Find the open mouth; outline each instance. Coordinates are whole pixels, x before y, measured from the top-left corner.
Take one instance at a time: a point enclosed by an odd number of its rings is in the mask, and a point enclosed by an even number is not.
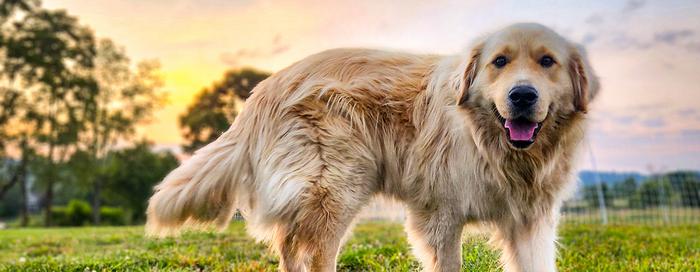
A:
[[[503,126],[505,130],[508,140],[514,147],[520,149],[524,149],[532,145],[535,141],[538,133],[541,128],[542,124],[541,122],[534,122],[524,117],[520,117],[513,119],[506,119],[501,116],[496,110],[496,115]]]

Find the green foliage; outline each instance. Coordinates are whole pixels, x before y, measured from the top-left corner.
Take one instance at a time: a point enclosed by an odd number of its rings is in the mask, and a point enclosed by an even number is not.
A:
[[[25,124],[32,124],[31,131],[37,141],[60,146],[68,145],[77,141],[78,133],[84,128],[82,124],[86,117],[86,105],[93,103],[97,89],[95,80],[87,73],[93,66],[93,59],[95,55],[95,46],[93,34],[89,28],[79,25],[76,18],[69,15],[64,11],[52,11],[40,9],[23,16],[4,43],[5,55],[3,66],[7,77],[14,82],[18,82],[19,86],[10,86],[24,89],[23,95],[31,98],[31,103],[27,103],[22,115]]]
[[[5,0],[0,2],[0,23],[6,23],[8,19],[19,11],[22,12],[29,12],[36,8],[39,4],[39,0]],[[2,41],[2,36],[0,36],[0,41]]]
[[[58,226],[85,226],[91,224],[92,214],[92,209],[89,203],[83,200],[74,199],[69,202],[67,206],[58,206],[53,208],[51,213],[54,224]],[[100,213],[103,220],[101,224],[108,225],[127,225],[127,220],[126,215],[123,209],[116,207],[101,207]]]
[[[591,185],[583,188],[584,199],[585,198],[591,208],[598,208],[600,204],[599,203],[599,197],[598,192],[597,185]],[[601,183],[601,191],[602,191],[606,207],[611,207],[613,203],[613,195],[607,183]]]
[[[636,194],[637,194],[640,201],[640,208],[656,207],[663,204],[668,205],[670,204],[670,195],[674,193],[665,177],[658,176],[650,178],[641,184]]]
[[[41,156],[36,156],[31,162],[29,166],[29,171],[37,182],[33,183],[31,189],[36,192],[45,192],[49,184],[48,180],[52,180],[53,193],[52,204],[61,205],[67,205],[70,200],[75,199],[82,199],[86,198],[87,194],[84,189],[77,184],[74,172],[70,166],[70,162],[51,162],[48,158]]]
[[[0,143],[0,157],[4,157],[5,153],[6,147],[8,143],[7,139],[10,139],[12,136],[10,124],[11,120],[16,116],[18,109],[22,104],[24,102],[20,92],[17,90],[12,89],[5,86],[0,86],[0,108],[2,108],[2,111],[0,111],[0,139],[4,139]]]
[[[139,142],[135,147],[111,152],[108,160],[109,170],[105,177],[105,185],[103,189],[103,195],[106,201],[111,205],[122,207],[131,213],[130,222],[140,222],[144,220],[145,212],[147,201],[153,191],[152,188],[161,180],[173,169],[178,165],[178,161],[173,154],[166,152],[155,152],[151,151],[151,145],[146,142]]]
[[[270,75],[269,73],[261,72],[251,68],[244,68],[244,69],[228,71],[221,81],[214,83],[212,87],[202,90],[196,97],[194,102],[188,107],[187,112],[180,116],[180,126],[183,130],[183,134],[185,142],[183,149],[187,152],[192,152],[214,140],[222,133],[227,130],[237,115],[237,111],[236,100],[249,98],[251,92],[256,85]]]
[[[131,68],[131,63],[124,49],[108,39],[101,39],[97,45],[97,53],[95,57],[95,66],[91,73],[96,80],[98,91],[95,104],[89,108],[90,118],[85,120],[86,132],[81,135],[81,142],[86,151],[96,161],[103,159],[107,152],[112,149],[118,140],[129,140],[135,131],[135,126],[147,120],[156,106],[162,105],[164,97],[159,91],[163,84],[159,72],[160,64],[156,61],[146,61],[138,63],[135,70]]]
[[[243,222],[234,222],[225,233],[186,233],[178,238],[150,239],[143,237],[143,227],[120,227],[40,229],[22,229],[0,231],[0,271],[83,271],[87,270],[106,271],[277,271],[279,260],[265,245],[258,243],[245,234]],[[559,271],[700,271],[700,240],[696,225],[656,226],[614,225],[605,227],[597,225],[564,225],[560,231],[560,251],[557,261]],[[359,224],[342,249],[338,259],[338,271],[420,271],[420,265],[410,253],[410,248],[401,225],[393,223],[374,222]],[[497,260],[499,254],[487,245],[485,236],[466,234],[463,245],[463,271],[500,271]]]
[[[80,136],[81,147],[85,150],[81,157],[77,158],[85,171],[78,173],[80,185],[89,188],[92,200],[93,209],[98,210],[101,205],[105,180],[109,170],[108,152],[113,149],[119,140],[129,141],[134,134],[136,125],[148,119],[154,107],[163,103],[163,97],[158,91],[163,84],[158,73],[159,63],[155,61],[148,61],[139,63],[136,70],[131,69],[129,60],[124,49],[108,39],[103,39],[98,42],[94,68],[92,73],[97,82],[98,92],[95,101],[94,107],[89,107],[90,117],[85,122],[86,130]],[[94,223],[98,224],[100,220],[99,214],[94,214]]]
[[[13,186],[6,192],[4,196],[0,196],[1,201],[0,202],[0,218],[16,217],[19,213],[21,201],[20,196],[21,198],[20,187],[18,186]],[[15,165],[14,161],[8,160],[0,160],[0,185],[7,184],[9,183],[8,179],[10,179],[10,172],[14,170]]]
[[[66,207],[61,207],[63,206],[54,207],[51,212],[52,221],[59,226],[84,226],[90,222],[91,210],[90,205],[86,202],[82,200],[71,200]]]
[[[127,225],[127,216],[123,208],[113,207],[100,207],[101,223],[102,225],[111,226],[116,226]]]
[[[95,212],[99,209],[104,180],[109,173],[109,164],[107,155],[119,141],[129,141],[134,134],[136,125],[148,120],[154,108],[162,104],[164,98],[158,91],[163,85],[159,72],[158,61],[143,61],[133,67],[124,49],[108,39],[96,40],[91,29],[80,24],[77,18],[68,14],[65,10],[49,10],[41,7],[40,0],[9,0],[0,2],[0,121],[0,158],[4,157],[6,146],[20,147],[23,166],[27,152],[36,157],[30,166],[38,188],[43,189],[47,226],[52,219],[51,204],[64,203],[72,198],[92,198]],[[19,182],[13,178],[11,183],[0,180],[0,200],[6,189]],[[13,172],[22,173],[25,167],[18,167]],[[99,212],[94,215],[97,223]]]
[[[677,198],[681,205],[685,207],[700,207],[700,174],[692,171],[676,171],[666,175],[667,180],[668,180],[673,191],[676,192]]]
[[[102,172],[102,183],[101,191],[106,207],[100,208],[101,225],[110,224],[121,225],[144,221],[146,204],[148,199],[152,193],[153,186],[163,179],[167,173],[178,165],[178,159],[170,152],[154,152],[151,143],[141,141],[133,147],[118,150],[110,151],[106,157]],[[55,177],[59,178],[61,182],[56,184],[53,197],[54,204],[58,205],[70,203],[74,199],[91,199],[93,195],[90,187],[84,185],[85,180],[91,177],[94,165],[89,161],[93,158],[87,152],[79,151],[72,156],[70,161],[56,165]],[[0,217],[16,217],[19,210],[19,187],[15,186],[7,194],[6,198],[0,201]],[[39,157],[30,164],[30,170],[37,179],[48,179],[52,178],[47,170],[50,163],[47,159]],[[61,220],[57,225],[82,225],[64,217],[65,210],[53,213],[52,219]],[[39,191],[45,189],[45,183],[33,184],[35,190]],[[0,183],[4,175],[0,166]],[[117,207],[121,210],[115,210],[109,207]]]
[[[700,207],[700,177],[697,172],[689,171],[678,171],[660,175],[652,176],[642,181],[638,184],[632,177],[611,186],[607,183],[603,183],[601,187],[605,200],[606,206],[620,208],[633,208],[638,209],[659,207],[663,205],[689,207]],[[594,208],[598,208],[598,193],[596,185],[590,185],[583,188],[583,196],[589,207]]]
[[[95,41],[92,30],[80,24],[76,18],[68,14],[63,10],[47,10],[40,7],[38,1],[11,0],[0,4],[1,27],[0,48],[0,89],[12,95],[3,95],[1,104],[8,106],[0,116],[0,134],[7,139],[21,142],[14,145],[28,145],[20,149],[22,153],[31,152],[48,160],[47,168],[42,170],[46,179],[37,179],[46,189],[45,193],[46,225],[50,224],[54,185],[63,181],[56,166],[64,162],[71,150],[76,147],[80,133],[86,130],[85,122],[90,116],[90,108],[94,106],[98,90],[96,81],[89,72],[94,68],[94,60],[96,53]]]

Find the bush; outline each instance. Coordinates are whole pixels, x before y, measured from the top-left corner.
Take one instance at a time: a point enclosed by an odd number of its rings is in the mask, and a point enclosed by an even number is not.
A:
[[[67,212],[67,208],[64,206],[54,206],[51,210],[51,220],[54,225],[61,226],[70,226],[71,224],[70,220],[68,219]]]
[[[56,225],[61,226],[82,226],[88,224],[91,220],[91,209],[90,205],[86,201],[73,199],[69,202],[67,206],[63,207],[59,206],[52,209],[51,214],[52,218],[52,222]]]
[[[120,208],[116,207],[102,207],[100,210],[101,225],[112,225],[110,226],[119,225],[126,225],[126,216],[124,210]]]
[[[58,206],[53,208],[51,213],[53,225],[62,226],[81,226],[90,225],[92,222],[92,208],[88,202],[81,200],[74,199],[69,202],[67,206]],[[115,207],[101,207],[100,211],[101,225],[126,225],[127,223],[125,211],[121,208]]]

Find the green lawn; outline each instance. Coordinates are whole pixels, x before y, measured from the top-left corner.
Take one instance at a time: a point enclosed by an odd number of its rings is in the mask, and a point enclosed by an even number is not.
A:
[[[22,229],[0,230],[0,270],[5,271],[218,271],[275,271],[278,262],[276,257],[268,252],[265,246],[255,242],[245,234],[243,224],[236,221],[225,234],[189,233],[180,237],[157,240],[144,238],[142,227],[59,228],[47,229]],[[560,256],[558,260],[560,271],[700,271],[700,225],[660,226],[626,226],[570,225],[562,227]],[[339,260],[339,270],[344,271],[413,271],[419,269],[419,265],[410,254],[402,226],[394,223],[383,223],[376,222],[359,224],[355,229],[354,234],[344,247]],[[464,271],[498,271],[497,253],[485,245],[486,238],[481,236],[465,236],[464,248]]]

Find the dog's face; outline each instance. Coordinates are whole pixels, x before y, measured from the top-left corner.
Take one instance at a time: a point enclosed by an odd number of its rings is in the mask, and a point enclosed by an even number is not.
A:
[[[558,127],[575,113],[585,113],[588,102],[593,98],[598,88],[594,75],[579,49],[546,27],[535,24],[517,24],[501,30],[475,45],[464,65],[464,72],[457,103],[466,109],[469,116],[479,128],[473,132],[488,130],[502,142],[507,142],[507,146],[516,150],[527,149],[538,142],[538,136],[547,133],[556,133]]]

